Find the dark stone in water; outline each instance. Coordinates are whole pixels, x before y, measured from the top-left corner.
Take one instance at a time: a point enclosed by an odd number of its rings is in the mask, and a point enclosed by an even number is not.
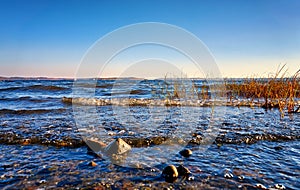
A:
[[[176,181],[176,180],[178,177],[178,173],[177,169],[174,165],[170,165],[166,167],[165,167],[162,173],[162,175],[165,179],[165,181],[171,183],[175,181]]]
[[[277,151],[284,149],[280,146],[276,146],[273,148]]]
[[[180,165],[176,168],[178,172],[179,177],[180,176],[187,176],[191,174],[191,173],[188,168],[185,167],[181,165]]]
[[[194,133],[192,135],[193,138],[189,141],[189,144],[193,144],[200,145],[202,140],[203,140],[202,134]]]
[[[190,170],[182,165],[180,165],[177,167],[173,166],[175,165],[170,165],[166,167],[165,167],[162,173],[162,175],[165,179],[165,181],[171,183],[175,182],[178,177],[181,176],[183,177],[181,178],[189,181],[194,180],[194,178],[191,173]]]
[[[179,152],[182,156],[187,157],[188,157],[192,155],[192,151],[189,149],[185,149]]]

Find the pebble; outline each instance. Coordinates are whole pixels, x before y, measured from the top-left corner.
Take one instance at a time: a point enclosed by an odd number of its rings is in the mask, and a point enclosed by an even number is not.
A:
[[[191,175],[187,177],[187,180],[190,181],[194,181],[195,177],[194,179],[194,176],[191,176]]]
[[[129,135],[132,135],[137,134],[135,132],[131,131],[128,132]]]
[[[93,161],[92,161],[88,164],[93,167],[98,166],[96,165],[98,164]]]
[[[261,189],[267,189],[267,187],[261,184],[256,184],[255,187]]]
[[[243,180],[244,178],[244,176],[238,176],[239,181],[240,180]]]
[[[41,184],[46,183],[46,180],[43,179],[38,182]]]
[[[116,133],[112,131],[110,131],[107,133],[109,136],[113,136],[117,134]]]
[[[189,149],[185,149],[179,152],[182,156],[187,157],[188,157],[192,155],[192,151]]]
[[[286,189],[284,185],[280,184],[276,184],[275,187],[277,189]]]
[[[178,176],[178,172],[176,167],[173,165],[167,165],[169,166],[165,167],[162,173],[163,177],[165,177],[166,182],[170,182],[170,183],[175,181],[176,180]]]
[[[29,145],[31,141],[30,139],[24,139],[23,143],[21,144],[24,145]]]
[[[117,133],[118,134],[123,134],[127,131],[124,130],[122,130]]]

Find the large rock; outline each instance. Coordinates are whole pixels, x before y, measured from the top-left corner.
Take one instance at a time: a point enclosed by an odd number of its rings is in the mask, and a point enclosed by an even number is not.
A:
[[[103,151],[106,146],[106,144],[98,140],[94,139],[84,139],[84,140],[90,149],[95,152],[99,152],[100,150]]]
[[[115,154],[118,155],[123,154],[129,151],[130,149],[131,151],[131,146],[126,143],[125,141],[120,138],[119,138],[115,140],[108,145],[104,150],[106,154],[111,155]]]

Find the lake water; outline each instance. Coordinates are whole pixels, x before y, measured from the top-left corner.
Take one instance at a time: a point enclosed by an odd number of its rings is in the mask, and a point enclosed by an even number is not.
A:
[[[195,99],[191,102],[178,105],[165,106],[167,93],[162,93],[167,87],[163,86],[163,80],[140,80],[124,79],[117,82],[113,80],[82,80],[76,88],[81,87],[79,93],[74,93],[73,80],[4,80],[0,82],[0,189],[38,188],[111,188],[119,189],[142,188],[192,188],[197,189],[224,188],[235,189],[244,187],[251,189],[261,184],[269,188],[279,188],[281,184],[287,189],[300,189],[300,113],[288,114],[281,118],[278,109],[267,110],[257,107],[247,107],[229,106],[225,104],[214,105]],[[117,138],[122,138],[132,146],[132,151],[127,160],[118,164],[114,163],[101,154],[97,155],[90,152],[82,138],[96,138],[107,144]],[[194,178],[190,180],[180,178],[173,183],[167,183],[161,175],[163,168],[170,164],[178,165],[182,164],[190,170]],[[178,154],[178,150],[186,147],[194,151],[191,157],[185,158]],[[167,138],[181,139],[182,143],[167,145],[161,143]],[[194,80],[198,86],[207,85],[203,80]],[[98,164],[94,167],[90,165],[91,160]],[[212,92],[208,91],[207,96],[213,96]]]

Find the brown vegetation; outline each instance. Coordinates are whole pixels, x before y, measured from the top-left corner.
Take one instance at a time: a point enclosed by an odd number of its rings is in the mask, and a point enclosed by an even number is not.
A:
[[[234,79],[226,79],[225,84],[228,101],[228,105],[247,106],[259,106],[267,109],[274,108],[278,108],[283,115],[286,110],[289,113],[300,112],[300,70],[290,77],[287,77],[287,70],[285,69],[286,65],[281,66],[283,67],[279,67],[275,74],[271,75],[267,78],[260,78],[256,77],[248,78],[244,78],[240,80]],[[197,86],[192,80],[192,85],[187,85],[190,83],[185,83],[183,79],[177,79],[170,82],[165,78],[165,82],[166,86],[164,86],[162,91],[166,96],[166,100],[186,99],[211,100],[209,89],[209,85],[205,85]]]
[[[261,105],[266,108],[273,108],[275,107],[280,109],[281,113],[284,113],[284,110],[287,109],[288,113],[296,112],[299,110],[299,106],[295,100],[300,97],[300,69],[291,77],[286,77],[285,65],[277,71],[275,75],[268,78],[248,78],[239,83],[235,81],[226,81],[226,87],[228,91],[228,97],[231,102],[235,98],[244,98],[248,99],[250,103],[255,101],[259,103],[261,100],[262,104]]]

